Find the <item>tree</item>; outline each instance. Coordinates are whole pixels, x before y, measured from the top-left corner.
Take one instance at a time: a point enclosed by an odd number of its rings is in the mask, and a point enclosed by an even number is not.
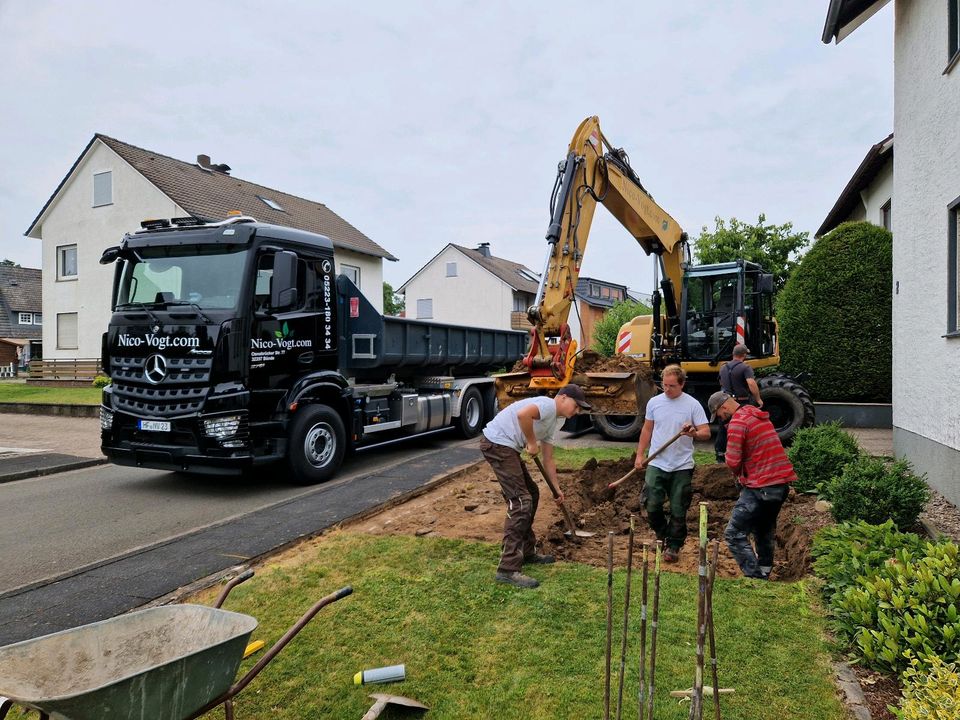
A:
[[[383,311],[385,315],[399,316],[405,309],[405,302],[403,298],[395,293],[390,283],[383,281]]]
[[[652,309],[636,301],[628,300],[614,304],[594,326],[592,348],[603,356],[610,357],[615,354],[617,335],[621,326],[636,316],[652,314]]]
[[[802,381],[814,400],[849,402],[889,402],[891,397],[892,325],[892,236],[889,231],[867,222],[847,222],[818,240],[800,262],[777,299],[777,315],[780,326],[781,369],[793,375],[806,371],[810,376]]]
[[[716,227],[712,233],[704,226],[699,237],[694,241],[696,258],[699,264],[708,264],[733,261],[740,258],[760,264],[766,272],[773,273],[775,290],[779,292],[798,263],[800,251],[809,244],[808,232],[796,233],[789,222],[782,225],[766,224],[766,215],[760,214],[756,224],[744,223],[735,218],[730,218],[729,225],[719,217],[715,217]]]

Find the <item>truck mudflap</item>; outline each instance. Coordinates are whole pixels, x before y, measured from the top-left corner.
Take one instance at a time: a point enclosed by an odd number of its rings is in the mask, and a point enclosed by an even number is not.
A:
[[[590,414],[613,415],[637,415],[640,407],[657,392],[652,380],[631,372],[596,372],[580,373],[574,372],[568,382],[580,385],[593,408]],[[522,398],[543,395],[553,396],[566,382],[559,381],[552,376],[540,377],[532,376],[527,372],[512,372],[495,376],[498,404],[501,409]]]

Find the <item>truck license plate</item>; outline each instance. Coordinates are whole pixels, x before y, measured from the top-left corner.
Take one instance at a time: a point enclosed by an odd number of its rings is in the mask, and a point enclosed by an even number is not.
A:
[[[165,432],[169,432],[171,429],[171,422],[166,421],[138,420],[138,429],[144,431]]]

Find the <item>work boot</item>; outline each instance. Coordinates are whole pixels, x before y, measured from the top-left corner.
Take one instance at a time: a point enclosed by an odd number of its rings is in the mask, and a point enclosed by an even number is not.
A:
[[[524,557],[524,563],[535,564],[551,564],[555,563],[555,558],[553,555],[545,554],[538,554],[537,553]]]
[[[662,559],[664,563],[674,563],[678,562],[679,553],[677,549],[671,548],[667,548],[663,553]]]
[[[535,588],[539,586],[539,582],[535,579],[525,575],[518,571],[508,572],[498,571],[495,576],[495,581],[512,585],[523,588]]]
[[[719,464],[725,464],[725,453],[716,453],[716,462]]]

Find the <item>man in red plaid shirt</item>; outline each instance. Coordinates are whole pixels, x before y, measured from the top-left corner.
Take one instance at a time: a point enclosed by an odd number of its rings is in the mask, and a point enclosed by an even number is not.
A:
[[[768,413],[754,406],[740,404],[731,396],[723,392],[716,392],[708,399],[708,410],[721,422],[729,421],[727,431],[728,438],[725,462],[737,477],[741,491],[724,534],[727,545],[745,576],[768,580],[773,564],[776,526],[778,514],[789,493],[789,484],[796,479],[796,475],[771,422]],[[756,549],[750,544],[749,535],[753,535]]]

